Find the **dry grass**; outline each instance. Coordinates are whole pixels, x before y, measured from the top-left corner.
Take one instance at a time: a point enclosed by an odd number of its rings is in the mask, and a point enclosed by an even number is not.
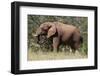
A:
[[[68,52],[49,52],[51,51],[47,52],[43,52],[41,51],[35,52],[31,50],[28,50],[28,61],[39,60],[51,60],[64,59],[81,59],[89,57],[85,54],[81,52],[72,53]]]

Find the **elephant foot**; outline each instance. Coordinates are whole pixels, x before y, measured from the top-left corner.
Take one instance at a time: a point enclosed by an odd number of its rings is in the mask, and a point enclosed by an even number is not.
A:
[[[76,50],[74,50],[70,48],[69,54],[71,55],[75,55]]]
[[[77,49],[75,52],[75,55],[80,55],[79,51]]]
[[[74,55],[75,52],[76,51],[70,48],[70,53],[73,53]]]
[[[76,52],[76,50],[72,50],[72,53],[75,54]]]
[[[69,52],[72,53],[72,49],[70,48]]]
[[[57,52],[57,48],[54,48],[53,51],[55,54]]]
[[[53,56],[56,57],[57,53],[57,51],[53,51]]]

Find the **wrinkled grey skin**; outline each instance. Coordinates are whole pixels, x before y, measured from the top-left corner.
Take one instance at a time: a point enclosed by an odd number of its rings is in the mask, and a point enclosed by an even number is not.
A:
[[[59,46],[62,44],[64,44],[70,46],[71,49],[75,51],[76,50],[78,49],[83,41],[83,39],[80,33],[80,30],[74,26],[72,25],[62,24],[64,23],[58,22],[46,22],[42,24],[41,24],[39,28],[37,29],[35,37],[36,36],[38,38],[38,42],[42,40],[40,39],[45,39],[41,41],[44,41],[42,42],[41,43],[45,42],[46,39],[52,39],[53,52],[54,51],[58,51]],[[41,38],[39,37],[44,36],[46,37]]]

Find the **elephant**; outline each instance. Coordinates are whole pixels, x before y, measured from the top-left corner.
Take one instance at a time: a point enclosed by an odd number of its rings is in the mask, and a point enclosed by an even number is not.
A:
[[[53,50],[54,52],[59,51],[59,46],[62,44],[64,44],[70,47],[72,50],[74,52],[80,48],[81,43],[83,43],[83,37],[81,35],[79,28],[75,27],[77,26],[62,23],[60,22],[46,22],[42,23],[39,27],[39,29],[38,27],[35,35],[38,39],[39,42],[39,39],[40,41],[39,36],[43,35],[46,36],[47,39],[52,39],[52,44]]]

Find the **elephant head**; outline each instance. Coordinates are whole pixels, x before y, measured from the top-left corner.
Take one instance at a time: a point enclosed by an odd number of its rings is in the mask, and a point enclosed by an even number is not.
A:
[[[35,37],[36,36],[38,39],[38,41],[40,41],[42,37],[42,41],[43,43],[43,40],[45,40],[47,38],[49,38],[54,35],[55,35],[56,31],[56,26],[51,22],[46,22],[42,24],[41,24],[39,28],[37,29]],[[45,35],[47,37],[44,37]],[[43,39],[43,38],[45,38],[45,39]]]

